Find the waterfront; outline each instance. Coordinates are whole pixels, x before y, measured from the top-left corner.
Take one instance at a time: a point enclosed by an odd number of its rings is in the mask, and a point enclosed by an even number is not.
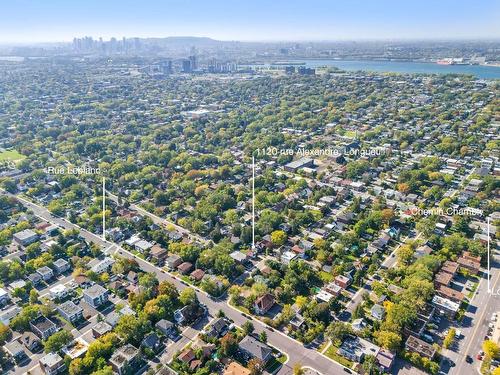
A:
[[[314,68],[322,66],[333,66],[342,70],[353,71],[391,72],[398,73],[414,73],[437,74],[470,74],[482,79],[500,79],[500,67],[495,66],[475,65],[440,65],[436,63],[424,62],[383,61],[365,60],[347,60],[325,59],[296,59],[292,63],[304,63],[300,65],[307,67]],[[270,66],[270,64],[264,64],[261,66]],[[282,62],[278,65],[284,65]]]

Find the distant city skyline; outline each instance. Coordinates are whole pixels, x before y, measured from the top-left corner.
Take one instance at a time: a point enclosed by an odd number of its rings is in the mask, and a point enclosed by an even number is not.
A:
[[[69,42],[75,37],[91,36],[95,38],[150,37],[189,36],[208,37],[219,40],[258,41],[310,41],[367,40],[500,39],[500,2],[492,0],[477,1],[449,0],[438,1],[424,0],[412,3],[393,0],[364,1],[358,0],[316,0],[304,1],[286,0],[241,2],[188,0],[144,0],[139,3],[131,0],[115,0],[101,1],[95,0],[77,1],[51,0],[47,1],[22,0],[2,4],[2,13],[0,17],[0,44],[18,44],[52,42]]]

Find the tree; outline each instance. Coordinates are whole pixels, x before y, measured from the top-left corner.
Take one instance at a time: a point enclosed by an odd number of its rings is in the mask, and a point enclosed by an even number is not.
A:
[[[347,335],[352,333],[352,328],[349,324],[342,322],[332,322],[328,327],[326,331],[327,336],[331,339],[335,346],[339,346]]]
[[[297,362],[295,364],[293,368],[293,375],[304,375],[305,372],[302,366],[302,364]]]
[[[485,353],[485,355],[493,359],[496,359],[500,357],[500,347],[494,342],[490,340],[485,340],[487,341],[484,341],[482,346],[483,350]]]
[[[401,336],[398,334],[394,332],[383,330],[382,330],[375,333],[376,340],[378,344],[382,347],[391,351],[395,351],[400,347],[401,343]]]
[[[398,262],[403,265],[407,265],[411,263],[411,261],[413,258],[414,254],[414,250],[408,245],[402,245],[397,249],[396,254]]]
[[[179,295],[178,291],[174,284],[168,281],[163,281],[159,284],[158,289],[158,294],[167,296],[175,301],[178,299]]]
[[[55,333],[48,338],[44,343],[44,349],[46,353],[54,352],[58,352],[63,347],[73,341],[73,337],[71,333],[65,330],[60,331]]]
[[[245,335],[249,335],[249,334],[253,333],[254,329],[255,329],[253,324],[252,322],[247,320],[248,321],[245,321],[241,328],[242,328],[243,332]]]
[[[417,316],[415,306],[411,305],[407,306],[400,303],[395,303],[387,313],[386,323],[390,325],[394,325],[400,329],[408,325],[415,320]]]
[[[449,348],[453,342],[454,338],[455,338],[456,330],[453,328],[451,328],[448,332],[446,336],[443,341],[443,347],[445,348]]]
[[[17,184],[15,180],[8,178],[7,178],[2,181],[2,185],[3,189],[7,191],[7,192],[14,193],[17,191]]]
[[[112,375],[114,374],[113,370],[111,366],[106,366],[98,370],[93,372],[92,375]]]
[[[4,325],[5,324],[0,323],[0,345],[4,345],[7,340],[8,340],[11,334],[11,331],[8,326]]]
[[[29,305],[25,307],[24,306],[23,310],[10,321],[10,327],[15,330],[23,332],[30,329],[29,322],[35,319],[40,313],[41,307],[38,305]]]
[[[377,368],[377,364],[378,364],[376,357],[373,355],[370,354],[365,356],[363,362],[362,367],[366,374],[370,375],[374,373],[373,371]]]
[[[180,302],[184,305],[191,305],[197,302],[197,298],[196,293],[194,289],[189,287],[184,289],[180,292],[179,298]]]
[[[119,320],[115,328],[115,332],[121,337],[123,338],[126,343],[130,343],[137,346],[140,344],[146,333],[148,333],[151,329],[151,322],[142,317],[136,317],[132,315],[123,315]]]
[[[277,247],[284,245],[287,239],[287,236],[285,232],[281,230],[276,230],[271,233],[271,242]]]
[[[38,292],[34,289],[31,289],[29,295],[29,302],[32,304],[34,304],[38,302],[38,298],[39,296]]]
[[[250,375],[260,375],[262,374],[264,369],[264,365],[262,361],[257,358],[254,358],[250,360],[247,365],[249,372],[250,370]]]
[[[236,351],[238,347],[238,342],[235,336],[232,332],[229,332],[229,333],[222,337],[220,341],[220,353],[223,357],[227,357],[233,355]]]
[[[268,342],[267,341],[267,335],[266,331],[262,331],[259,335],[259,340],[264,343]]]

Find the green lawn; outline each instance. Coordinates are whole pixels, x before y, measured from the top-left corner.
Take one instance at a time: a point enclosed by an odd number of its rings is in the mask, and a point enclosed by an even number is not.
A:
[[[334,278],[333,275],[324,271],[320,271],[320,275],[319,275],[321,279],[324,283],[328,283],[332,281],[333,281]]]
[[[277,358],[277,361],[281,363],[282,364],[284,364],[287,360],[287,356],[285,354],[281,354],[281,356]]]
[[[286,359],[286,356],[281,356],[279,359],[271,358],[267,363],[265,368],[267,372],[268,372],[272,374],[278,370],[283,364]],[[285,357],[284,358],[284,359],[281,358]]]
[[[9,160],[13,161],[17,161],[21,160],[25,158],[26,157],[15,150],[5,150],[1,152],[0,153],[0,161],[5,161]]]
[[[237,305],[232,301],[232,297],[229,301],[229,304],[240,311],[249,315],[252,315],[248,309],[246,307]]]
[[[354,363],[336,353],[337,352],[338,348],[333,345],[332,345],[325,351],[324,355],[325,355],[330,358],[344,366],[350,368],[352,368],[353,364]]]
[[[345,132],[345,136],[353,138],[355,138],[356,134],[356,132],[354,131],[349,131],[351,130]]]

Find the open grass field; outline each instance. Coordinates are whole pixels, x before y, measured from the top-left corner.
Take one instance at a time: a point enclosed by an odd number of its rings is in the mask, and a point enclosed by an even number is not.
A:
[[[13,161],[17,161],[21,160],[25,158],[26,157],[15,150],[2,150],[4,151],[0,151],[0,162],[3,161],[9,161],[7,160]]]

